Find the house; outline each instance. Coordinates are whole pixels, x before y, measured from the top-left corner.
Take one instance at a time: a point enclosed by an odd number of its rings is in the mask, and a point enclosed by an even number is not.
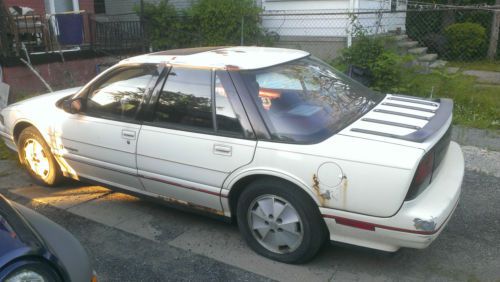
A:
[[[95,14],[119,15],[135,13],[134,7],[139,6],[141,0],[94,0],[95,5],[100,8],[95,10]],[[168,2],[178,9],[183,9],[187,8],[192,5],[193,1],[197,0],[169,0]],[[155,3],[161,2],[159,0],[144,0],[144,2]]]
[[[84,39],[88,44],[90,40],[88,36],[89,29],[88,22],[81,18],[75,21],[70,19],[71,26],[65,25],[58,25],[57,23],[63,17],[69,18],[74,17],[83,17],[76,15],[70,15],[67,13],[85,13],[88,15],[94,12],[94,0],[3,0],[0,6],[2,7],[1,16],[4,18],[1,24],[3,29],[0,45],[14,47],[17,55],[19,54],[21,48],[25,48],[29,53],[34,52],[43,51],[47,52],[61,49],[61,45],[77,45],[82,44]],[[70,42],[65,41],[69,37],[75,39]],[[30,11],[26,14],[20,11]]]
[[[306,50],[324,59],[332,59],[338,55],[339,50],[350,45],[355,32],[353,23],[362,26],[367,34],[377,34],[395,32],[402,33],[405,29],[407,0],[261,0],[261,5],[264,11],[262,18],[262,24],[267,30],[278,34],[280,39],[277,45],[281,47],[296,48]]]
[[[404,32],[405,28],[406,15],[404,11],[407,5],[407,0],[255,0],[255,4],[263,8],[262,21],[263,27],[269,31],[279,35],[280,40],[275,44],[280,47],[296,48],[306,50],[326,60],[336,57],[340,49],[350,46],[354,32],[353,23],[355,13],[356,21],[371,34],[387,33],[391,31]],[[134,14],[134,7],[140,5],[140,0],[94,0],[96,4],[101,2],[102,10],[96,9],[96,14],[101,14],[101,21],[119,14],[121,19],[127,15],[127,19],[138,17]],[[180,9],[188,8],[198,0],[169,0],[169,3]],[[156,3],[161,0],[145,0],[143,2]]]
[[[77,11],[84,10],[93,14],[94,10],[94,0],[3,0],[6,7],[15,6],[22,6],[29,7],[34,9],[35,13],[40,15],[62,13],[72,11]]]
[[[0,0],[0,71],[2,75],[0,82],[10,85],[10,91],[11,97],[24,93],[42,93],[46,91],[45,86],[35,74],[21,60],[27,62],[54,88],[65,88],[85,83],[95,76],[101,66],[111,64],[117,60],[116,56],[126,53],[137,54],[143,46],[142,34],[138,23],[126,24],[137,33],[124,35],[116,30],[121,28],[120,24],[111,23],[97,23],[94,17],[95,10],[102,9],[98,0]],[[62,15],[72,16],[71,12],[78,12],[81,16],[76,25],[70,24],[63,26],[59,25],[57,16]],[[9,8],[13,6],[30,7],[34,11],[26,15],[12,15]],[[77,34],[77,43],[64,40],[63,31],[73,34]],[[107,51],[107,47],[114,48],[113,52]],[[122,48],[117,51],[116,47]]]

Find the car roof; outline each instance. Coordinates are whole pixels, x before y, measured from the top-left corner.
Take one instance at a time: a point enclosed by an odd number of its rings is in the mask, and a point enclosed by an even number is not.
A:
[[[129,58],[122,61],[121,63],[163,63],[203,68],[232,69],[258,69],[280,64],[302,58],[311,55],[304,51],[291,49],[262,47],[238,46],[236,47],[207,47],[180,49],[176,49],[147,54]]]

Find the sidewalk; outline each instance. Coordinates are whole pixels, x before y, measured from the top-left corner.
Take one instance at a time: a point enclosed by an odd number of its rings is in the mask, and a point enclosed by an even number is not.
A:
[[[500,152],[500,131],[496,130],[487,130],[483,129],[471,128],[459,126],[453,126],[452,135],[452,139],[458,143],[462,146],[472,146],[493,151]]]
[[[465,70],[464,72],[463,70],[463,74],[477,77],[477,83],[486,84],[493,84],[500,85],[500,72],[491,71],[471,70]]]

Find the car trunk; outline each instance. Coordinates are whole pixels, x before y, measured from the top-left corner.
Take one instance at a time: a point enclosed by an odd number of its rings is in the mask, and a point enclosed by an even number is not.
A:
[[[343,130],[340,134],[353,136],[407,145],[421,148],[427,151],[433,147],[445,133],[450,125],[453,106],[451,99],[439,99],[429,100],[406,96],[392,95],[388,95],[382,101],[369,112],[352,124]]]
[[[439,99],[429,100],[406,96],[392,95],[388,95],[380,103],[364,116],[342,131],[341,134],[377,140],[420,148],[425,151],[416,169],[415,176],[410,187],[406,200],[410,200],[416,197],[431,183],[433,174],[442,161],[444,157],[451,139],[451,121],[453,106],[451,99]],[[425,169],[425,181],[421,179],[421,183],[415,184],[422,169]]]

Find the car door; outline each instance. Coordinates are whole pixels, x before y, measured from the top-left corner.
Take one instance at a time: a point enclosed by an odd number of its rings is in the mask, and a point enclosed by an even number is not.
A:
[[[109,72],[103,77],[84,89],[79,96],[82,100],[82,110],[77,114],[70,115],[62,121],[59,131],[61,142],[65,150],[64,159],[79,178],[87,178],[111,185],[131,190],[136,189],[143,190],[143,186],[137,176],[136,158],[135,154],[140,124],[136,118],[143,102],[144,97],[149,91],[150,86],[158,79],[158,66],[154,64],[121,66]]]
[[[153,96],[155,105],[151,111],[151,115],[141,128],[137,148],[137,158],[138,172],[146,190],[170,198],[222,211],[220,200],[221,187],[224,181],[231,172],[252,161],[256,145],[256,141],[240,101],[227,73],[201,69],[196,69],[174,66],[169,73],[167,79],[157,97]]]

